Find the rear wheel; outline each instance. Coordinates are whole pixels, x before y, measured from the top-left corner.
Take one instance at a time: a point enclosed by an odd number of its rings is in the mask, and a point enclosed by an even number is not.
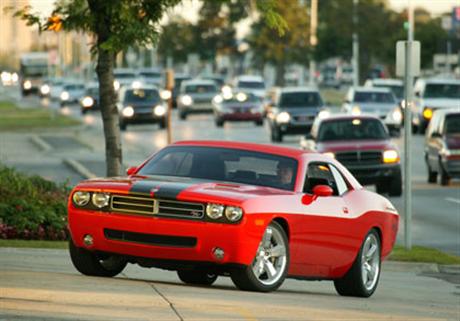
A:
[[[358,254],[352,266],[343,278],[334,281],[335,288],[338,293],[343,296],[369,297],[373,294],[377,287],[380,275],[381,257],[381,243],[380,238],[376,230],[372,229],[366,236]]]
[[[127,264],[125,260],[119,257],[115,256],[105,256],[103,257],[96,254],[83,248],[79,248],[74,245],[72,239],[69,242],[69,249],[71,260],[75,268],[81,273],[85,275],[92,276],[112,277],[117,275],[123,271]]]
[[[237,287],[242,290],[252,291],[267,292],[276,290],[284,281],[287,275],[289,263],[289,246],[286,234],[282,227],[277,222],[272,222],[267,227],[257,250],[256,255],[251,265],[247,266],[242,269],[237,269],[231,272],[231,276],[232,280]]]
[[[256,126],[263,126],[263,120],[258,120],[256,121],[255,122]]]
[[[213,284],[216,280],[217,279],[217,275],[216,274],[208,273],[207,271],[189,270],[178,270],[177,272],[179,279],[183,282],[188,284],[203,285],[209,285]]]

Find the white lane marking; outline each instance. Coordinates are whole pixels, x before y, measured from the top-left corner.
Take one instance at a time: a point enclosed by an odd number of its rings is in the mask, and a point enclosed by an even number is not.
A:
[[[447,197],[449,198],[445,198],[445,200],[459,204],[460,204],[460,199],[453,198]]]

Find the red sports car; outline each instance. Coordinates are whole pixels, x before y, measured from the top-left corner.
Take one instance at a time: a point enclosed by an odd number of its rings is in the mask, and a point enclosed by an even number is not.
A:
[[[239,289],[265,292],[277,289],[287,277],[302,279],[332,279],[340,295],[368,297],[374,292],[379,281],[381,262],[392,250],[398,229],[399,216],[392,204],[381,196],[364,189],[345,167],[332,158],[323,155],[290,148],[246,143],[215,141],[188,141],[173,144],[159,151],[137,168],[129,168],[127,177],[86,180],[77,185],[71,193],[68,204],[69,226],[71,234],[70,253],[73,264],[83,274],[97,276],[115,276],[123,270],[127,263],[136,263],[141,266],[176,270],[180,279],[185,283],[211,285],[218,276],[230,276]]]

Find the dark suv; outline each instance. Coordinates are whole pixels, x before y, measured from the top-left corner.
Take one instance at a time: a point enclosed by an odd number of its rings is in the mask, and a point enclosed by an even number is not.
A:
[[[283,136],[291,134],[303,134],[310,130],[316,117],[321,111],[325,109],[322,99],[317,89],[302,87],[289,87],[285,88],[279,88],[273,91],[268,104],[267,113],[267,118],[269,122],[271,133],[271,140],[274,142],[282,142]]]
[[[449,181],[451,177],[460,177],[460,108],[454,109],[436,110],[427,129],[425,140],[425,159],[427,166],[429,183],[436,183],[438,174],[440,175],[440,181],[441,185],[448,185]]]
[[[343,164],[358,180],[362,185],[370,185],[375,184],[378,193],[387,193],[391,196],[400,196],[402,192],[402,182],[400,158],[398,150],[391,140],[387,128],[378,117],[362,115],[357,116],[349,115],[333,115],[323,119],[318,118],[306,138],[301,141],[302,148],[329,155]]]

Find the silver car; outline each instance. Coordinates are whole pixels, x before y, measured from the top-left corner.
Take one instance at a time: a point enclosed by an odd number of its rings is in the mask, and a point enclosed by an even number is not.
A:
[[[213,110],[212,100],[219,92],[218,87],[214,81],[208,80],[196,79],[182,82],[179,95],[177,99],[177,103],[180,119],[185,120],[190,113],[207,112],[211,113]]]

